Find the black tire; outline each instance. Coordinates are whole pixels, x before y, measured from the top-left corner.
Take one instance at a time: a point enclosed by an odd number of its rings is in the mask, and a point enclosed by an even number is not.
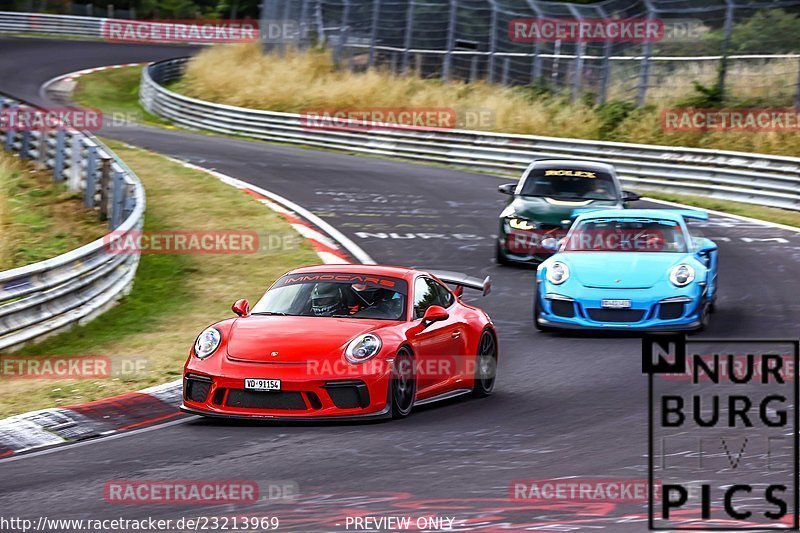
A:
[[[407,417],[411,412],[413,408],[417,386],[414,359],[412,353],[407,348],[403,347],[396,353],[390,386],[391,404],[391,416],[395,419],[399,419]]]
[[[510,260],[506,256],[499,242],[496,243],[495,258],[496,262],[500,265],[507,266],[511,264]]]
[[[474,397],[481,398],[491,395],[495,386],[497,365],[497,342],[495,337],[491,331],[487,330],[482,333],[479,343],[476,359],[474,382],[472,393]]]

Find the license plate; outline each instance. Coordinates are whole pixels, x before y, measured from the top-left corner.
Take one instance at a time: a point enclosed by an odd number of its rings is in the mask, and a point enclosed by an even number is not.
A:
[[[248,390],[266,391],[273,390],[281,390],[281,381],[276,379],[245,379],[244,388]]]
[[[602,300],[602,307],[610,309],[627,309],[631,307],[631,300],[611,299]]]

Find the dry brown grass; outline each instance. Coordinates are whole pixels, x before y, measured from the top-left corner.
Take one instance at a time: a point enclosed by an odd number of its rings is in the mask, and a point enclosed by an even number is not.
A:
[[[472,84],[425,79],[410,75],[399,77],[377,70],[361,73],[337,70],[329,53],[323,51],[291,52],[284,57],[263,54],[257,44],[214,46],[197,55],[189,64],[186,75],[175,89],[194,97],[237,106],[288,112],[301,112],[310,108],[387,107],[447,107],[459,110],[490,109],[494,117],[493,123],[471,128],[503,132],[744,151],[800,156],[800,134],[775,132],[672,133],[662,131],[659,118],[661,108],[672,106],[691,95],[693,79],[708,85],[713,84],[716,74],[716,63],[687,63],[670,70],[663,65],[654,65],[649,107],[635,111],[619,123],[603,126],[597,108],[584,103],[570,103],[561,97],[534,93],[523,88],[504,87],[481,82]],[[753,107],[778,106],[791,99],[797,78],[797,62],[774,61],[759,65],[732,61],[727,85],[733,95],[753,99]]]
[[[465,111],[488,109],[493,111],[494,120],[481,129],[493,131],[507,131],[590,138],[598,134],[599,123],[589,107],[582,104],[566,106],[562,100],[554,98],[531,99],[523,90],[482,83],[443,82],[411,76],[396,77],[387,72],[375,70],[360,74],[337,70],[329,53],[320,51],[301,53],[290,52],[284,57],[263,54],[257,44],[212,47],[197,55],[190,63],[178,90],[195,97],[238,106],[286,112],[302,112],[310,108],[388,107],[454,108],[462,116]]]

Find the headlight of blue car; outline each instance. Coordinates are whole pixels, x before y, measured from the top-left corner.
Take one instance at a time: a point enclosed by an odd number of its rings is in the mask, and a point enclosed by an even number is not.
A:
[[[561,262],[557,261],[547,268],[546,274],[548,281],[556,285],[559,285],[563,283],[569,278],[570,274],[569,267]]]
[[[695,270],[692,266],[685,264],[680,264],[673,268],[670,274],[670,280],[676,287],[684,287],[690,284],[695,278],[696,274]]]

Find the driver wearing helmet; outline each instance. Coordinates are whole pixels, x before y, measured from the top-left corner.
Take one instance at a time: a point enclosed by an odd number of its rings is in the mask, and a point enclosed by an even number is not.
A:
[[[328,316],[349,314],[344,300],[344,296],[340,285],[333,283],[317,283],[312,291],[311,298],[311,305],[312,311],[315,316]]]

